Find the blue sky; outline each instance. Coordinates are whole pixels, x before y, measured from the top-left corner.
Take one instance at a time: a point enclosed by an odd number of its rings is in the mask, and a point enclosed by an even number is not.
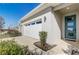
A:
[[[13,26],[17,25],[18,21],[25,15],[29,12],[34,8],[40,4],[34,3],[0,3],[0,16],[2,16],[4,18],[5,22],[5,28],[7,28],[9,26]]]

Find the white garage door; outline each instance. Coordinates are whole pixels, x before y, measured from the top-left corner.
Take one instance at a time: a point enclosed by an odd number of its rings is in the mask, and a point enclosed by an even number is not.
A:
[[[36,20],[38,21],[34,21],[29,23],[25,25],[23,30],[23,32],[24,30],[23,35],[29,36],[33,38],[39,39],[39,32],[42,31],[42,20]]]

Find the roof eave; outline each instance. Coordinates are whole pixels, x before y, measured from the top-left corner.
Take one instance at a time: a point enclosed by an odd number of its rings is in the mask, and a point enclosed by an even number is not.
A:
[[[42,9],[44,9],[51,6],[54,7],[57,5],[53,5],[56,3],[54,3],[49,5],[49,3],[43,3],[45,4],[41,4],[35,8],[30,12],[26,15],[20,19],[20,23],[21,22],[25,20],[34,12],[36,14],[35,12],[39,10],[39,11]],[[42,8],[44,6],[46,7]],[[46,6],[44,5],[48,5]],[[39,9],[40,7],[40,10]],[[57,6],[58,4],[59,5],[58,3]]]

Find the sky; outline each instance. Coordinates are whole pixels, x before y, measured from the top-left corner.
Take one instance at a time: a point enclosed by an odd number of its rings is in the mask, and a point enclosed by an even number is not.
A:
[[[39,3],[0,3],[0,17],[1,15],[4,19],[5,23],[4,27],[5,26],[4,28],[8,28],[10,26],[16,26],[17,25],[19,20],[25,15],[31,11],[33,9],[39,5]]]

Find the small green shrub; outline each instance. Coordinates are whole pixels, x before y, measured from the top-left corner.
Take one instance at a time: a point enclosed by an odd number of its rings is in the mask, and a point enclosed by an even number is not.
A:
[[[39,34],[41,43],[41,47],[44,48],[46,43],[47,36],[47,32],[43,31],[39,32]]]
[[[7,32],[10,37],[22,36],[21,35],[21,33],[19,31],[15,30],[10,30]]]
[[[24,46],[22,46],[18,45],[15,41],[11,40],[8,41],[1,41],[0,44],[0,55],[23,55],[27,53],[28,49],[27,48],[29,47],[26,47],[26,50]]]

